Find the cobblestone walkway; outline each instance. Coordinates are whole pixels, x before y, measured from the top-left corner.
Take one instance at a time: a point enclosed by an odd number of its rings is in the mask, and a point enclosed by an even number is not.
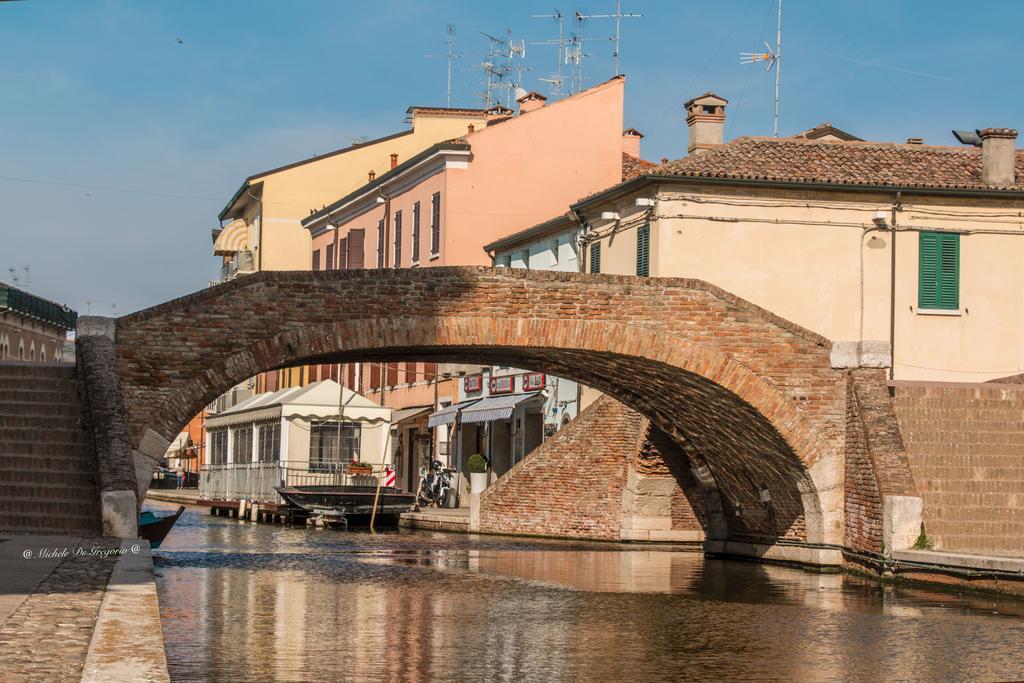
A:
[[[106,557],[96,556],[70,557],[63,560],[0,626],[0,678],[6,683],[18,681],[78,681],[81,675],[108,579],[117,560],[116,554]]]

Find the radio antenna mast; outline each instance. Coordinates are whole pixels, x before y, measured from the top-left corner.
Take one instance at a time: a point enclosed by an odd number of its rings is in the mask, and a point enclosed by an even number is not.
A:
[[[446,57],[447,61],[447,107],[451,108],[452,99],[453,79],[452,74],[454,62],[456,59],[473,56],[467,53],[456,53],[454,50],[454,44],[455,24],[447,24],[446,31],[446,50],[445,54],[429,54],[424,56],[431,58],[442,57]]]
[[[740,64],[750,64],[758,62],[766,62],[766,70],[775,69],[775,98],[774,115],[773,136],[778,138],[779,132],[780,75],[781,69],[781,28],[782,0],[778,0],[777,11],[777,41],[774,49],[765,42],[766,52],[740,53]]]
[[[558,22],[559,30],[559,36],[557,42],[551,40],[531,43],[537,45],[557,44],[558,48],[557,60],[558,64],[557,74],[549,78],[541,78],[538,80],[551,84],[551,94],[563,95],[563,67],[565,46],[564,33],[564,16],[560,10],[556,9],[553,14],[547,15],[543,15],[533,14],[530,18],[549,18],[554,19]]]
[[[584,14],[578,11],[574,14],[581,23],[583,19],[600,18],[615,18],[615,33],[612,39],[614,43],[614,75],[618,76],[620,73],[619,63],[621,35],[621,18],[640,18],[644,15],[640,13],[622,13],[621,8],[621,0],[616,0],[616,8],[614,14]]]

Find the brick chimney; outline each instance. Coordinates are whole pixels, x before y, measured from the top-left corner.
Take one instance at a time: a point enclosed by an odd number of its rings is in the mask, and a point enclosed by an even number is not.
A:
[[[520,115],[536,110],[545,106],[545,102],[547,97],[534,91],[530,91],[519,97],[517,100]]]
[[[683,103],[687,116],[686,121],[688,128],[688,154],[700,153],[714,148],[723,144],[723,133],[725,118],[725,108],[729,101],[711,92],[709,92]]]
[[[634,128],[627,128],[623,133],[622,152],[634,158],[640,158],[640,141],[645,136]]]
[[[1014,141],[1017,137],[1017,130],[1008,128],[988,128],[977,131],[982,141],[982,182],[987,185],[999,186],[1015,184],[1015,146]]]
[[[390,156],[390,168],[393,169],[398,165],[398,154],[393,152]]]

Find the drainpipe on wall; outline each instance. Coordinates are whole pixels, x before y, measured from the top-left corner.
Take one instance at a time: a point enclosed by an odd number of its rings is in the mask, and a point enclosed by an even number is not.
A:
[[[889,379],[894,380],[895,362],[895,316],[896,296],[895,292],[896,282],[896,238],[897,216],[901,200],[901,193],[897,192],[894,198],[891,210],[891,250],[890,297],[890,360]]]

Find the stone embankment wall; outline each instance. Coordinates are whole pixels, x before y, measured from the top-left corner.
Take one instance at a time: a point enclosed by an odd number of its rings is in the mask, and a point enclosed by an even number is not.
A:
[[[663,433],[650,427],[646,418],[605,395],[584,411],[577,419],[526,457],[483,494],[481,500],[480,525],[481,531],[609,540],[693,541],[703,539],[702,522],[706,508],[681,449]]]
[[[1024,555],[1024,386],[1004,384],[951,384],[916,382],[896,382],[893,388],[894,405],[906,446],[912,472],[924,504],[925,533],[938,549],[1014,555]]]

